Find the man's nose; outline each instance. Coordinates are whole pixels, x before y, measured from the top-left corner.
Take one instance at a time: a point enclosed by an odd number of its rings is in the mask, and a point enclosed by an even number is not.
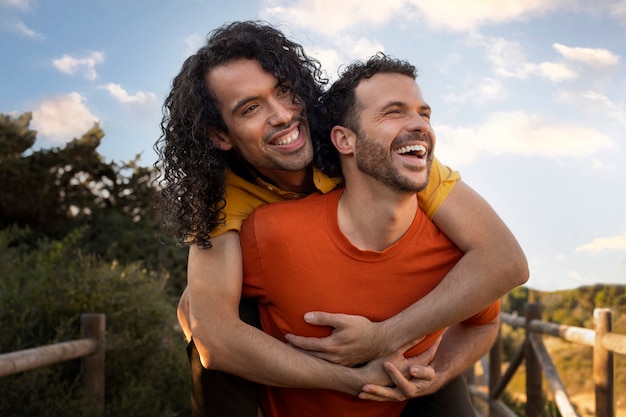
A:
[[[430,130],[430,125],[429,121],[424,118],[421,114],[417,113],[413,113],[410,119],[409,123],[407,127],[409,131],[416,131],[422,133],[426,133]]]
[[[290,123],[294,116],[295,109],[295,105],[287,105],[287,103],[282,102],[278,100],[273,100],[271,107],[271,114],[269,122],[273,125],[279,125],[286,124]]]

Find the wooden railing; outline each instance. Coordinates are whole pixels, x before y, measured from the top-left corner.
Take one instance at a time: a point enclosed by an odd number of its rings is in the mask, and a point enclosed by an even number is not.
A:
[[[485,371],[488,375],[487,391],[475,383],[473,375],[469,374],[469,386],[472,397],[488,404],[490,417],[512,417],[516,416],[501,399],[506,387],[521,364],[525,362],[526,376],[526,417],[541,417],[543,404],[542,372],[551,390],[556,404],[563,417],[578,416],[553,362],[544,344],[542,335],[551,335],[573,343],[593,347],[593,377],[595,388],[595,417],[615,417],[614,357],[614,353],[626,355],[626,335],[611,333],[612,318],[610,309],[594,309],[594,330],[541,321],[541,304],[530,303],[526,307],[526,317],[521,317],[501,312],[501,323],[525,329],[525,340],[513,355],[505,372],[501,373],[502,359],[502,345],[500,337],[489,353],[489,365]],[[105,316],[101,314],[82,314],[81,319],[81,339],[15,352],[0,354],[0,378],[22,372],[82,357],[83,385],[100,413],[104,415],[105,381]]]
[[[626,355],[626,335],[612,333],[612,315],[609,309],[599,308],[594,310],[594,330],[541,321],[541,304],[531,303],[526,305],[526,317],[520,317],[506,313],[501,313],[501,323],[525,329],[525,340],[513,355],[506,370],[502,373],[502,345],[500,336],[489,353],[489,365],[485,372],[488,376],[488,388],[487,392],[474,382],[473,375],[469,375],[469,386],[472,397],[488,403],[490,417],[514,417],[514,413],[501,399],[506,387],[521,364],[525,362],[526,378],[526,398],[525,413],[526,417],[542,417],[543,404],[542,373],[545,378],[553,395],[555,404],[563,417],[578,416],[553,362],[544,344],[542,335],[551,335],[573,343],[589,346],[593,348],[593,379],[595,387],[595,417],[615,417],[614,353]]]
[[[81,319],[81,339],[13,352],[0,354],[0,378],[34,369],[75,359],[81,358],[83,384],[87,394],[92,399],[97,410],[103,415],[105,404],[105,351],[106,343],[105,334],[106,318],[104,314],[82,314]]]

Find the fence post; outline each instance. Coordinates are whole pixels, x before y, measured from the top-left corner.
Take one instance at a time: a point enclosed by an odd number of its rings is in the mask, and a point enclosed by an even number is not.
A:
[[[612,329],[612,314],[610,309],[604,308],[596,308],[594,311],[594,319],[595,341],[593,351],[593,373],[595,389],[595,401],[596,417],[615,417],[614,383],[614,353],[602,346],[602,338],[606,333],[610,333]]]
[[[498,417],[501,415],[494,406],[494,402],[498,399],[494,397],[494,390],[500,380],[501,375],[502,353],[502,340],[501,335],[502,325],[500,322],[497,338],[489,353],[489,363],[488,370],[484,370],[486,375],[488,371],[488,382],[489,396],[488,394],[489,402],[489,417]]]
[[[93,399],[94,403],[101,415],[104,415],[105,405],[105,356],[106,340],[105,336],[106,318],[105,314],[81,314],[81,338],[88,338],[96,340],[98,344],[98,350],[93,354],[82,358],[82,368],[84,385],[88,396]]]
[[[525,342],[526,382],[526,392],[527,396],[526,409],[526,417],[542,417],[543,396],[542,391],[542,373],[540,364],[531,344],[529,339],[532,333],[530,326],[531,320],[541,320],[542,305],[538,303],[527,303],[525,315],[526,317],[525,329],[526,333]]]

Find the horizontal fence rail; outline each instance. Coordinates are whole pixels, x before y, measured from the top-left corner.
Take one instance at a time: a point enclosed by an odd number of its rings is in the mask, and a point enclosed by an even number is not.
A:
[[[105,384],[106,316],[102,314],[82,314],[81,319],[81,339],[63,342],[35,348],[0,354],[0,377],[7,376],[75,359],[81,358],[81,364],[84,389],[93,400],[95,406],[103,415],[105,403]]]

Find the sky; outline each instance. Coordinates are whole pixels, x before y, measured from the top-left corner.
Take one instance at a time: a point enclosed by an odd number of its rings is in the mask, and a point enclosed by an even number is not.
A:
[[[184,60],[201,46],[210,31],[228,22],[243,20],[268,20],[320,61],[330,79],[336,79],[339,68],[355,59],[364,59],[380,51],[411,62],[419,68],[418,84],[433,110],[432,125],[437,134],[436,156],[445,164],[461,172],[462,178],[494,207],[518,239],[528,258],[531,274],[527,287],[549,292],[597,283],[626,285],[626,0],[299,0],[227,0],[0,0],[0,113],[15,115],[32,111],[31,128],[38,131],[35,149],[58,147],[89,130],[96,121],[106,134],[98,150],[107,161],[126,162],[138,157],[140,165],[149,166],[157,160],[152,146],[159,136],[163,102]]]

